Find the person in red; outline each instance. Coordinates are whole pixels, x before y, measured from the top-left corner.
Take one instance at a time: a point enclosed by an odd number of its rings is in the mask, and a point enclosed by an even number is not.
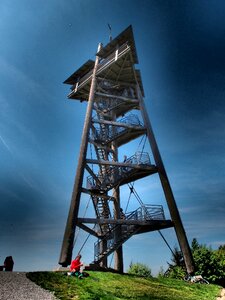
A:
[[[82,257],[79,253],[76,258],[73,260],[72,260],[70,268],[71,274],[72,276],[76,276],[80,278],[82,277],[82,273],[80,271],[80,267],[84,265],[83,264],[81,261],[81,257]]]

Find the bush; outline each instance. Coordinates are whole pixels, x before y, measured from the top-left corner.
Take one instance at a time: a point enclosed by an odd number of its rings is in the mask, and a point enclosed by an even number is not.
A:
[[[178,266],[174,266],[170,267],[165,273],[164,276],[166,277],[178,279],[184,279],[184,278],[186,274],[186,269],[185,271],[184,267]]]
[[[202,245],[198,244],[196,248],[196,244],[195,239],[194,239],[192,243],[192,251],[195,264],[195,270],[196,275],[201,275],[209,281],[209,282],[214,283],[220,284],[224,286],[225,282],[224,277],[225,279],[225,256],[224,245],[221,245],[218,250],[213,250],[205,245]],[[194,241],[194,246],[193,248],[193,243]]]
[[[191,248],[195,266],[195,275],[200,275],[204,278],[211,283],[215,283],[220,285],[225,286],[225,245],[220,245],[217,250],[213,250],[205,245],[200,245],[195,237],[192,242],[192,246]],[[175,246],[171,260],[172,263],[168,263],[169,267],[165,272],[164,276],[179,279],[184,278],[186,271],[182,254]]]
[[[164,266],[161,266],[159,271],[157,275],[157,279],[158,277],[159,279],[164,277],[165,271],[163,267]]]
[[[147,278],[152,277],[151,274],[151,269],[146,265],[141,263],[137,263],[133,264],[132,261],[129,267],[128,274],[139,275],[137,276],[147,277],[149,277]]]

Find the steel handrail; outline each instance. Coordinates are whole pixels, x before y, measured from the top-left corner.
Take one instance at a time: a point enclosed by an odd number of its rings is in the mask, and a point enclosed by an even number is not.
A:
[[[77,83],[72,86],[70,95],[80,88],[80,86],[90,79],[93,73],[93,69],[92,69],[82,77],[80,79],[78,83],[77,85]],[[115,60],[115,52],[114,52],[106,58],[101,60],[97,68],[97,74],[99,73],[108,65],[113,61]],[[126,43],[125,43],[118,48],[118,57],[122,55],[128,51],[129,49],[130,51],[130,46]]]

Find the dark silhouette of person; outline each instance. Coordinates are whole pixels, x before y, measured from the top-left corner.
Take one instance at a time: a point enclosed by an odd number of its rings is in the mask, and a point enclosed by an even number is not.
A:
[[[5,271],[13,271],[14,262],[12,256],[8,256],[5,258],[4,265]]]
[[[122,219],[126,219],[126,217],[125,213],[124,213],[122,208],[120,208],[120,218]]]

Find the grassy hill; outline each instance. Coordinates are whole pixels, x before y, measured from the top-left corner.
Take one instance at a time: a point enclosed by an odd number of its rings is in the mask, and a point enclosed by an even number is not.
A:
[[[89,271],[90,277],[81,280],[75,277],[67,276],[60,272],[32,272],[27,274],[27,277],[44,288],[53,292],[58,299],[86,299],[101,300],[126,299],[147,300],[145,299],[158,300],[216,300],[216,298],[220,293],[220,287],[215,285],[193,284],[180,280],[168,279],[164,278],[160,279],[154,278],[147,279],[130,275],[123,275],[112,273]]]

